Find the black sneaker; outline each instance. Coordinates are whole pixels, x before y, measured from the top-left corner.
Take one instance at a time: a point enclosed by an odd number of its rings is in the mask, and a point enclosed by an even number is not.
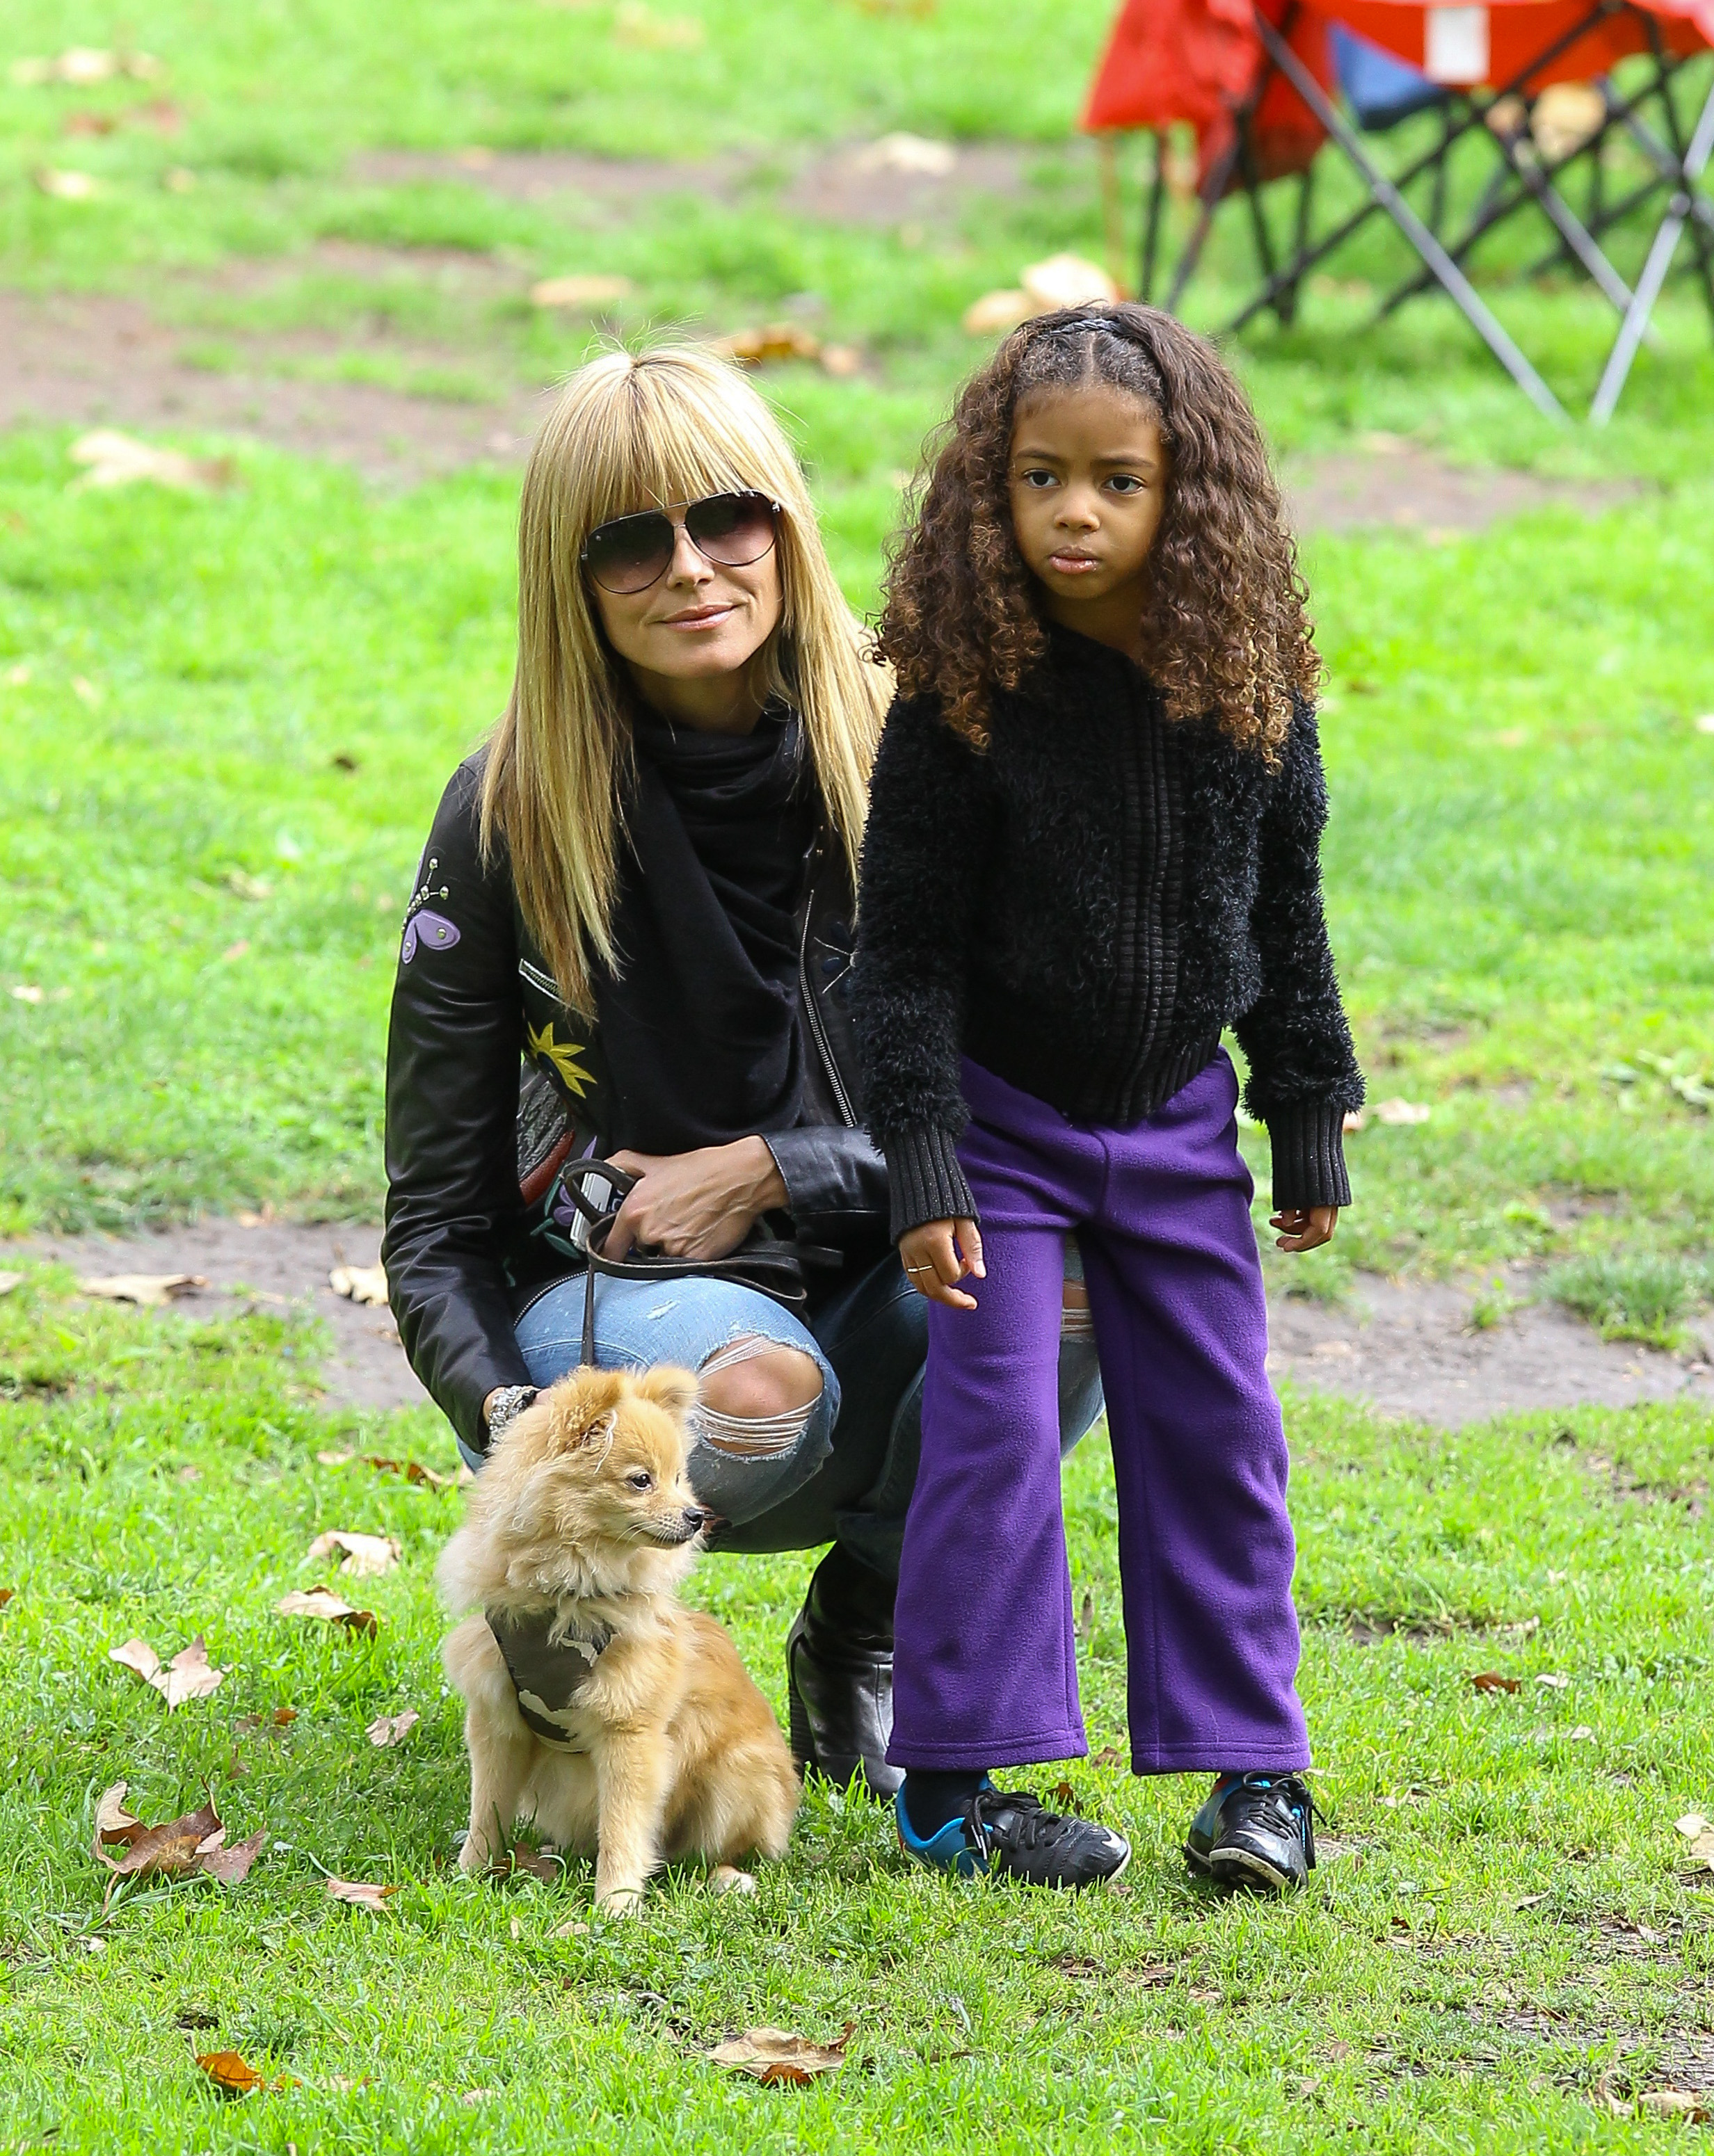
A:
[[[968,1877],[991,1872],[1006,1874],[1039,1886],[1060,1889],[1111,1883],[1121,1876],[1132,1856],[1128,1841],[1113,1830],[1076,1817],[1049,1813],[1032,1794],[1001,1791],[988,1782],[965,1804],[962,1815],[926,1840],[917,1835],[908,1820],[901,1795],[895,1804],[900,1842],[908,1853],[930,1866]]]
[[[1315,1866],[1314,1825],[1316,1809],[1306,1782],[1296,1774],[1276,1774],[1253,1770],[1209,1797],[1191,1823],[1183,1851],[1192,1869],[1228,1886],[1279,1893],[1302,1886]]]

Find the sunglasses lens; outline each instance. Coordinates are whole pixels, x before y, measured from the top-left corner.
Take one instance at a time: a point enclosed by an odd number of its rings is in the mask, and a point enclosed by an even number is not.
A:
[[[616,594],[634,593],[647,588],[664,573],[671,560],[676,538],[670,521],[660,511],[649,511],[614,520],[592,531],[586,545],[585,557],[590,573],[598,585]]]
[[[685,521],[691,539],[709,560],[721,566],[733,567],[751,564],[768,552],[776,542],[774,504],[766,496],[752,491],[711,496],[689,507]]]

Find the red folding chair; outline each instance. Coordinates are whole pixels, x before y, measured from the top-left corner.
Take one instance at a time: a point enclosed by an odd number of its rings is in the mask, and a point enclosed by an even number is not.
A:
[[[1376,215],[1388,218],[1419,257],[1420,267],[1382,303],[1383,315],[1423,290],[1443,289],[1538,409],[1563,419],[1559,402],[1470,283],[1463,264],[1481,239],[1522,209],[1541,213],[1552,230],[1551,260],[1576,263],[1622,316],[1590,417],[1610,417],[1685,233],[1714,318],[1714,203],[1698,188],[1714,151],[1714,85],[1692,121],[1681,104],[1686,67],[1714,48],[1714,0],[1491,0],[1487,6],[1434,6],[1411,0],[1126,0],[1096,80],[1082,123],[1091,132],[1143,128],[1155,133],[1155,172],[1144,218],[1142,290],[1151,294],[1158,263],[1167,127],[1188,121],[1198,137],[1199,212],[1165,300],[1174,310],[1198,263],[1220,202],[1240,192],[1248,198],[1260,282],[1224,330],[1234,331],[1265,309],[1290,321],[1305,277]],[[1416,69],[1446,95],[1437,139],[1389,175],[1337,100],[1327,28],[1335,22]],[[1600,83],[1601,113],[1586,136],[1554,157],[1537,149],[1530,122],[1542,91],[1556,83]],[[1499,167],[1482,200],[1455,232],[1445,223],[1446,166],[1457,144],[1475,133],[1493,147]],[[1331,141],[1362,182],[1363,200],[1325,234],[1311,233],[1311,183],[1317,152]],[[1635,289],[1625,283],[1601,238],[1662,196],[1663,212]],[[1649,176],[1614,200],[1603,192],[1604,154],[1621,133],[1642,149]],[[1298,176],[1293,239],[1280,260],[1261,197],[1265,186],[1287,172]],[[1589,180],[1589,200],[1580,217],[1567,198],[1567,177],[1580,167]],[[1405,190],[1426,179],[1434,191],[1426,217],[1412,206]],[[1647,59],[1615,88],[1613,69],[1637,54]]]

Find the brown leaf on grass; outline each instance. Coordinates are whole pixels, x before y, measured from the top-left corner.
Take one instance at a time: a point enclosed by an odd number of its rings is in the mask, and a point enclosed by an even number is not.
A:
[[[129,1846],[145,1832],[141,1822],[126,1810],[124,1803],[129,1784],[122,1779],[104,1792],[97,1802],[94,1853],[99,1861],[103,1846]]]
[[[269,1713],[256,1713],[242,1717],[235,1726],[240,1732],[249,1732],[268,1726],[281,1728],[288,1727],[298,1718],[298,1710],[288,1706],[275,1707]]]
[[[357,1456],[353,1451],[319,1450],[315,1456],[318,1463],[331,1469],[341,1468],[348,1464]]]
[[[218,1851],[225,1831],[211,1801],[207,1802],[195,1811],[143,1830],[118,1859],[99,1858],[115,1878],[152,1876],[185,1877],[201,1868],[203,1856]]]
[[[8,74],[13,84],[25,86],[58,83],[84,86],[122,76],[141,80],[159,80],[168,72],[161,60],[144,52],[72,46],[56,56],[22,58],[12,63]]]
[[[198,1871],[226,1886],[239,1884],[247,1877],[266,1842],[267,1832],[265,1826],[244,1841],[228,1848],[222,1846],[204,1851],[201,1856]]]
[[[260,2092],[279,2092],[300,2086],[293,2077],[282,2075],[271,2081],[250,2066],[236,2051],[226,2051],[195,2056],[195,2062],[225,2098],[240,2098]]]
[[[1102,1768],[1116,1768],[1125,1764],[1124,1757],[1118,1747],[1108,1746],[1095,1754],[1090,1762],[1091,1765]]]
[[[361,1305],[387,1306],[389,1299],[385,1268],[378,1263],[370,1266],[340,1265],[330,1270],[328,1285],[334,1293]]]
[[[1470,1681],[1473,1687],[1480,1692],[1501,1692],[1515,1695],[1522,1689],[1519,1679],[1493,1671],[1485,1671],[1473,1675]]]
[[[326,1531],[315,1538],[306,1553],[305,1562],[323,1562],[339,1552],[343,1553],[338,1569],[342,1573],[356,1577],[377,1576],[392,1569],[402,1555],[402,1544],[394,1537],[351,1531]]]
[[[329,1874],[326,1880],[326,1891],[331,1898],[377,1913],[385,1913],[388,1898],[398,1891],[397,1884],[375,1884],[347,1881]]]
[[[521,1842],[514,1845],[511,1853],[511,1863],[515,1872],[520,1872],[550,1885],[557,1883],[564,1875],[563,1863],[549,1851]]]
[[[742,329],[712,341],[709,349],[747,367],[792,362],[819,363],[828,374],[843,377],[855,374],[860,369],[861,356],[853,346],[825,343],[796,322],[776,322]]]
[[[760,2026],[714,2047],[706,2054],[711,2062],[735,2070],[767,2085],[805,2085],[844,2065],[847,2046],[858,2025],[849,2020],[837,2041],[829,2045],[815,2045],[794,2032]]]
[[[1373,1110],[1375,1119],[1386,1127],[1408,1127],[1426,1123],[1431,1117],[1431,1109],[1427,1104],[1414,1103],[1402,1097],[1396,1096],[1379,1102]]]
[[[0,1589],[0,1609],[3,1609],[15,1597],[16,1590],[11,1588]]]
[[[1714,1825],[1701,1813],[1691,1812],[1680,1817],[1675,1823],[1677,1831],[1689,1842],[1687,1869],[1691,1872],[1714,1872]]]
[[[149,1644],[136,1637],[110,1652],[109,1659],[127,1668],[162,1694],[170,1711],[187,1700],[210,1696],[223,1681],[228,1670],[210,1664],[203,1635],[199,1634],[164,1667]]]
[[[299,1616],[341,1625],[349,1630],[373,1638],[378,1630],[380,1622],[374,1613],[353,1608],[326,1587],[320,1584],[306,1590],[293,1590],[275,1604],[276,1614]]]
[[[1704,2095],[1691,2091],[1666,2088],[1644,2092],[1635,2101],[1639,2116],[1681,2119],[1693,2124],[1707,2123],[1712,2116]]]
[[[123,1274],[114,1276],[81,1278],[79,1282],[80,1291],[90,1296],[131,1303],[138,1306],[163,1307],[178,1296],[208,1286],[206,1276],[182,1274]]]
[[[238,478],[237,468],[232,458],[195,459],[178,450],[163,448],[111,429],[97,429],[76,439],[69,453],[73,461],[85,467],[83,476],[74,483],[74,490],[109,489],[148,482],[185,491],[218,490],[231,486]]]
[[[378,1748],[390,1748],[400,1744],[420,1718],[417,1711],[408,1708],[391,1717],[380,1717],[368,1726],[366,1732],[372,1744]]]
[[[1068,1780],[1063,1779],[1055,1784],[1051,1793],[1054,1803],[1062,1812],[1080,1815],[1080,1804],[1075,1787]]]
[[[540,280],[531,288],[529,297],[534,305],[544,309],[590,310],[632,296],[634,288],[631,280],[623,275],[593,273],[564,275]]]

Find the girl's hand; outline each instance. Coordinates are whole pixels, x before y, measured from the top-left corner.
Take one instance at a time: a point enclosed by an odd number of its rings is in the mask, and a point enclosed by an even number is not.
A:
[[[912,1286],[926,1298],[954,1308],[975,1309],[975,1297],[958,1289],[957,1283],[966,1276],[985,1277],[980,1235],[974,1221],[967,1218],[925,1223],[901,1236],[898,1245],[901,1263]]]
[[[762,1213],[785,1207],[788,1195],[777,1165],[763,1139],[757,1137],[675,1156],[656,1157],[624,1150],[611,1156],[614,1164],[639,1178],[620,1209],[604,1247],[604,1255],[621,1260],[636,1246],[652,1247],[675,1258],[719,1259],[737,1249]]]
[[[1271,1216],[1270,1225],[1280,1232],[1276,1239],[1277,1247],[1286,1251],[1303,1252],[1327,1244],[1334,1234],[1340,1209],[1334,1206],[1321,1206],[1307,1209],[1288,1209]]]

